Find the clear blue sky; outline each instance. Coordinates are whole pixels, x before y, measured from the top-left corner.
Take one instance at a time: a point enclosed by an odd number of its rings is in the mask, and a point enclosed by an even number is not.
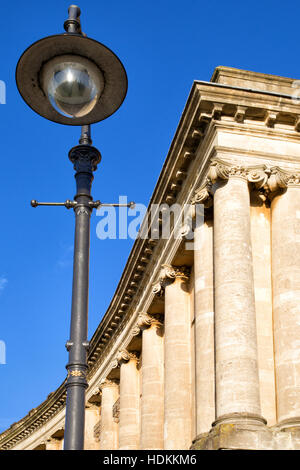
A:
[[[80,129],[49,122],[33,112],[19,96],[15,83],[15,66],[23,50],[42,37],[62,32],[70,2],[62,0],[17,2],[1,2],[1,35],[2,39],[0,77],[7,84],[7,105],[0,105],[1,134],[0,169],[1,178],[0,311],[0,339],[7,345],[7,365],[0,365],[0,432],[21,418],[31,409],[39,405],[64,380],[67,355],[64,345],[69,335],[74,214],[63,208],[30,208],[29,200],[62,201],[73,197],[75,189],[72,166],[67,157],[68,150],[78,142]],[[93,188],[93,198],[111,202],[117,201],[120,195],[128,195],[128,199],[148,204],[194,79],[209,80],[216,66],[223,65],[300,79],[300,58],[298,52],[300,7],[295,1],[245,1],[153,0],[149,2],[130,0],[101,1],[81,0],[83,31],[112,49],[121,59],[128,73],[129,85],[127,97],[119,111],[107,120],[92,127],[94,145],[101,151],[103,159],[96,173]],[[96,236],[97,217],[94,212],[91,227],[91,251],[89,336],[93,334],[112,298],[132,245],[132,240],[114,240],[100,241]]]

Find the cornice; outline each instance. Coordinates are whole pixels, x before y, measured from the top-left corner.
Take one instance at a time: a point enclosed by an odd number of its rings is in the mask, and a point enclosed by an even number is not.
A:
[[[236,116],[238,122],[240,120],[240,116],[236,115],[239,106],[241,111],[245,110],[245,117],[251,118],[254,112],[261,111],[261,117],[265,117],[267,120],[271,113],[279,113],[278,120],[282,119],[282,115],[288,113],[292,119],[293,117],[295,126],[297,119],[295,118],[299,117],[299,102],[291,96],[290,97],[282,95],[269,94],[265,91],[252,89],[252,90],[222,85],[221,87],[218,84],[202,82],[195,82],[197,89],[201,95],[202,102],[217,102],[223,105],[235,105],[236,109],[232,112],[232,116]],[[272,125],[271,121],[269,124]]]
[[[27,438],[32,434],[43,426],[49,419],[54,417],[64,408],[66,399],[66,393],[64,385],[65,381],[55,392],[51,393],[43,403],[36,408],[32,409],[23,419],[18,422],[11,425],[9,429],[3,432],[0,436],[0,450],[6,450],[11,448],[18,444],[21,441]]]

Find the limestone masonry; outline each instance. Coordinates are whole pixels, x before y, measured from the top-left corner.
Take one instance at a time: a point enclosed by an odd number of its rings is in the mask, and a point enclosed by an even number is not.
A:
[[[189,241],[189,228],[182,226],[181,237],[136,239],[132,250],[111,304],[92,338],[88,361],[86,404],[85,449],[198,449],[300,449],[300,103],[293,79],[217,66],[210,83],[195,80],[153,195],[150,204],[190,205],[193,239]],[[63,383],[48,399],[0,435],[0,449],[59,450],[63,447],[66,390]],[[204,218],[194,217],[200,206]]]

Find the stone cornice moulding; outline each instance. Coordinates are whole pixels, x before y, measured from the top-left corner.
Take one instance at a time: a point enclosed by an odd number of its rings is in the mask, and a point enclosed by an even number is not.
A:
[[[251,115],[250,110],[258,110],[262,111],[265,117],[264,121],[266,126],[271,127],[279,114],[289,114],[292,120],[291,124],[297,132],[299,130],[296,128],[300,110],[298,101],[292,100],[293,96],[288,97],[271,95],[260,90],[252,90],[235,87],[218,86],[218,84],[196,81],[195,85],[201,98],[200,107],[204,103],[209,103],[222,104],[224,110],[224,105],[236,106],[232,111],[232,118],[239,122],[243,122],[248,111],[247,119],[251,119]],[[214,117],[211,112],[206,111],[207,119]],[[218,114],[217,118],[222,117]]]
[[[10,428],[2,433],[1,438],[1,449],[10,449],[17,446],[20,441],[26,440],[37,431],[44,426],[52,428],[54,426],[53,423],[59,414],[64,411],[66,396],[65,387],[64,389],[64,382],[56,391],[48,395],[47,399],[38,407],[30,411],[27,416],[18,422],[13,424]],[[51,416],[52,420],[49,424],[49,418]]]
[[[8,450],[12,448],[12,447],[16,450],[32,450],[43,441],[45,441],[59,430],[64,427],[65,415],[64,408],[58,414],[53,417],[51,421],[48,421],[34,432],[30,432],[23,438],[18,440],[12,445],[10,445],[11,441],[8,442],[6,447],[3,447],[3,450]],[[35,434],[37,431],[39,434],[38,440]]]

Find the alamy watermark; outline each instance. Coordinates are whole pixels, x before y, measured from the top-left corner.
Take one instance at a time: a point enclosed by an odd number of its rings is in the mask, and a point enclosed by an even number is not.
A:
[[[2,80],[0,80],[0,104],[6,104],[6,85],[4,81]]]
[[[114,207],[100,207],[95,214],[102,219],[97,223],[96,232],[98,238],[102,240],[109,239],[151,239],[155,240],[162,239],[168,239],[172,236],[176,239],[184,239],[192,242],[194,238],[193,228],[203,223],[204,217],[204,208],[203,204],[185,204],[183,205],[175,203],[171,205],[164,203],[162,204],[151,204],[148,210],[144,204],[135,204],[134,208],[121,207],[117,209]],[[119,196],[119,204],[126,205],[128,202],[127,196]],[[193,249],[192,243],[188,243],[188,250]]]
[[[4,341],[2,340],[0,340],[0,365],[6,364],[6,345]]]

